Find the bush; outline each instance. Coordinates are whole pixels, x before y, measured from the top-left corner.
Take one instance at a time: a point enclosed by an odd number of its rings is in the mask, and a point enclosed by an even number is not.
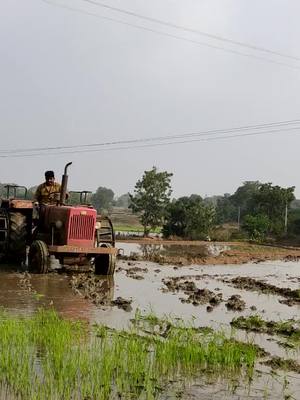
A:
[[[246,215],[243,222],[243,229],[248,233],[251,240],[260,241],[266,240],[265,239],[267,234],[270,227],[270,222],[269,218],[265,215],[263,214],[259,214],[257,215]]]
[[[210,235],[211,230],[214,225],[215,213],[214,207],[209,204],[206,204],[200,196],[196,195],[192,195],[189,197],[182,197],[174,201],[168,206],[164,225],[162,230],[164,237],[176,236],[188,239],[197,240],[206,240]]]

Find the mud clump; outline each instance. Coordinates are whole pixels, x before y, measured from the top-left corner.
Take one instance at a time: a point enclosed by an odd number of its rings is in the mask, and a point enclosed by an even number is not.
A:
[[[22,273],[20,280],[19,279],[18,286],[21,288],[19,289],[25,290],[29,292],[31,292],[33,290],[31,282],[31,275],[26,271],[23,275]]]
[[[117,297],[115,300],[111,301],[111,304],[118,307],[118,308],[123,309],[123,310],[128,312],[132,311],[132,305],[131,307],[132,299],[128,300],[121,297]]]
[[[252,291],[257,291],[263,293],[270,294],[279,295],[286,298],[288,300],[278,300],[282,303],[289,305],[300,304],[300,289],[296,290],[293,290],[289,288],[283,288],[258,280],[248,277],[237,277],[230,280],[229,282],[233,284],[233,286],[240,289],[244,289]]]
[[[133,267],[126,270],[126,275],[131,278],[134,279],[138,280],[142,280],[145,278],[141,275],[137,274],[137,272],[143,273],[147,273],[148,271],[148,269],[147,268]]]
[[[207,289],[196,289],[193,293],[189,294],[187,299],[182,299],[181,301],[185,303],[190,303],[194,305],[195,306],[201,305],[209,303],[210,305],[207,309],[208,312],[212,311],[212,308],[218,305],[223,301],[221,293],[216,294],[213,292]],[[185,294],[187,294],[186,291]]]
[[[127,269],[127,273],[133,273],[140,272],[147,273],[148,271],[148,269],[146,268],[136,267],[137,266]]]
[[[114,285],[113,278],[111,277],[102,278],[98,277],[93,274],[77,274],[72,276],[70,281],[70,285],[74,293],[83,297],[94,303],[97,306],[106,305],[110,305],[113,297],[113,291]]]
[[[277,356],[275,356],[270,359],[262,362],[262,364],[270,367],[275,370],[280,369],[286,371],[290,371],[295,372],[300,375],[300,364],[295,361],[296,360],[290,359],[283,359]]]
[[[99,277],[92,274],[79,274],[77,275],[73,275],[71,279],[70,284],[75,294],[79,295],[92,302],[97,306],[115,306],[122,309],[126,311],[131,311],[132,309],[131,305],[132,299],[127,300],[121,297],[117,297],[114,301],[113,298],[113,294],[114,284],[113,277],[109,276],[105,277]]]
[[[207,289],[201,289],[197,288],[195,282],[186,280],[182,282],[180,281],[185,277],[176,277],[174,278],[164,279],[163,282],[167,287],[166,291],[177,292],[182,291],[188,297],[180,299],[182,303],[187,303],[192,304],[195,306],[209,304],[207,308],[208,312],[212,311],[212,308],[220,304],[223,300],[221,292],[217,294]]]
[[[285,262],[299,262],[300,258],[300,256],[298,255],[287,255],[284,259]]]
[[[174,292],[177,291],[192,291],[197,289],[197,288],[194,282],[190,281],[179,282],[184,279],[186,278],[184,277],[173,277],[175,278],[163,279],[163,283],[167,286],[168,291]]]
[[[38,297],[36,298],[43,297],[43,295],[38,293],[33,287],[31,281],[31,275],[28,273],[30,272],[25,271],[21,276],[20,281],[19,279],[18,285],[20,289],[32,294],[33,295]],[[54,303],[51,300],[50,304]]]
[[[246,306],[245,302],[241,297],[240,295],[232,295],[228,300],[226,304],[225,304],[228,310],[237,311],[242,311],[244,310]]]
[[[139,280],[143,280],[145,278],[141,275],[133,274],[128,274],[127,276],[133,279]]]

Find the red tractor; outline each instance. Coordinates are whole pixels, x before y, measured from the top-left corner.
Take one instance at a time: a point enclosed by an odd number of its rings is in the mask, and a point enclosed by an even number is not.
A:
[[[50,263],[50,256],[54,256],[62,265],[71,266],[81,266],[93,263],[96,274],[105,275],[113,275],[115,267],[117,250],[115,246],[115,239],[113,227],[109,218],[97,216],[97,211],[91,205],[85,204],[74,206],[66,204],[67,183],[68,179],[67,169],[71,163],[67,163],[62,179],[61,190],[58,195],[57,204],[43,206],[39,212],[39,218],[35,221],[33,203],[29,200],[20,200],[15,197],[21,187],[11,185],[7,187],[7,198],[1,201],[0,214],[0,254],[3,258],[21,262],[25,262],[26,256],[26,246],[29,246],[28,257],[28,268],[30,272],[47,273]],[[80,198],[86,202],[87,192],[81,192]],[[10,198],[10,191],[14,189],[14,198]],[[24,187],[26,198],[27,191]]]

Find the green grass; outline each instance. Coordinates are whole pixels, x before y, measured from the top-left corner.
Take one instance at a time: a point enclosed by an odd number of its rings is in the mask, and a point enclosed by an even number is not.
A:
[[[142,232],[144,231],[142,226],[124,225],[114,225],[114,229],[115,231],[126,232]]]
[[[115,232],[144,232],[144,228],[140,225],[139,226],[127,225],[115,225],[114,223],[114,228]],[[152,230],[151,229],[150,233],[155,233],[159,234],[161,232],[161,228],[156,228]]]
[[[34,316],[27,318],[11,316],[3,312],[0,319],[0,384],[17,399],[91,399],[104,400],[117,398],[126,399],[154,399],[165,389],[169,382],[180,378],[188,381],[197,376],[208,374],[216,379],[222,377],[228,379],[239,377],[251,378],[256,358],[260,353],[253,344],[241,343],[208,329],[199,329],[189,324],[168,319],[159,320],[154,314],[145,317],[137,313],[129,330],[117,331],[101,325],[90,327],[86,323],[63,320],[53,311],[40,310]]]

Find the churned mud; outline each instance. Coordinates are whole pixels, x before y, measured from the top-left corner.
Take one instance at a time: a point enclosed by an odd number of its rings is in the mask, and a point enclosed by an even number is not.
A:
[[[282,336],[289,339],[290,346],[300,346],[300,320],[292,319],[287,320],[283,321],[272,321],[265,320],[258,315],[255,315],[247,317],[241,316],[235,318],[231,321],[231,325],[236,328],[244,330],[253,332],[264,333],[272,336],[277,335]]]
[[[228,300],[226,304],[227,309],[229,310],[238,311],[242,311],[246,308],[246,304],[244,300],[242,299],[240,295],[232,295]]]
[[[182,279],[180,276],[175,278],[163,279],[163,283],[166,285],[166,289],[162,290],[165,292],[167,291],[176,292],[182,292],[188,297],[184,298],[180,298],[182,303],[189,303],[195,306],[201,305],[208,304],[207,311],[211,311],[213,307],[219,305],[223,300],[222,293],[214,293],[213,291],[206,289],[201,289],[197,288],[195,282],[188,280],[181,281]]]
[[[223,299],[223,295],[219,288],[215,288],[215,292],[205,288],[202,289],[197,287],[196,283],[192,279],[198,280],[210,277],[206,275],[193,277],[182,276],[164,279],[162,281],[166,287],[162,288],[163,293],[169,292],[183,292],[187,297],[183,298],[181,297],[180,299],[182,303],[189,303],[196,306],[207,304],[206,312],[211,312],[213,308],[217,306],[221,303],[225,301],[225,304],[228,310],[237,311],[243,311],[246,307],[246,303],[239,294],[233,295],[226,300]]]
[[[177,394],[183,399],[244,399],[248,398],[261,399],[277,399],[300,398],[299,346],[295,345],[299,332],[300,303],[298,294],[299,288],[299,263],[293,258],[282,261],[252,262],[247,264],[225,263],[217,264],[194,263],[186,265],[168,264],[141,260],[118,259],[114,278],[97,276],[90,273],[53,273],[42,275],[4,271],[0,272],[0,305],[13,314],[31,315],[40,308],[54,308],[61,315],[68,318],[85,320],[90,324],[96,323],[116,329],[127,329],[131,321],[137,313],[151,313],[161,318],[167,315],[184,320],[196,329],[214,332],[222,332],[240,343],[250,342],[262,349],[248,387],[237,379],[230,384],[222,379],[211,381],[207,376],[197,383],[197,377],[187,386],[182,385],[180,379],[172,384],[171,397]],[[157,329],[157,335],[163,339],[169,335],[170,329],[167,324]],[[125,257],[137,249],[135,244],[129,244],[130,248],[124,249]],[[262,327],[256,320],[249,325],[249,317],[264,320]],[[181,252],[189,247],[180,246]],[[289,347],[292,338],[295,346]],[[123,242],[116,245],[122,249]],[[236,325],[230,323],[237,319]],[[173,388],[178,384],[178,390]],[[271,370],[276,371],[276,375]]]
[[[115,299],[113,299],[113,294],[110,290],[114,287],[113,277],[106,277],[106,279],[101,278],[91,273],[87,274],[80,274],[72,275],[70,282],[70,285],[75,293],[89,300],[97,306],[115,306],[126,311],[131,311],[132,309],[131,305],[132,301],[131,299],[125,299],[119,296]]]
[[[272,260],[293,261],[297,262],[300,258],[300,248],[278,247],[274,246],[260,245],[242,242],[226,243],[194,241],[177,241],[157,239],[147,239],[142,238],[121,241],[120,245],[124,250],[122,258],[126,260],[145,261],[150,261],[163,264],[190,265],[188,264],[208,265],[241,264],[249,262],[259,263]]]
[[[237,277],[230,280],[230,283],[235,287],[241,289],[257,291],[262,293],[280,295],[286,299],[278,299],[282,304],[286,304],[290,306],[294,304],[300,304],[300,289],[293,290],[288,287],[282,288],[266,282],[248,277]]]
[[[284,359],[279,357],[273,356],[275,357],[272,357],[268,360],[264,361],[263,364],[269,366],[273,369],[276,370],[280,369],[280,370],[297,372],[295,373],[300,374],[300,365],[297,361],[289,359]]]
[[[126,269],[126,275],[131,278],[139,280],[145,279],[144,278],[143,274],[148,272],[148,269],[146,268],[142,268],[135,266],[130,266],[132,265],[129,261],[128,266],[129,264],[130,268]]]

